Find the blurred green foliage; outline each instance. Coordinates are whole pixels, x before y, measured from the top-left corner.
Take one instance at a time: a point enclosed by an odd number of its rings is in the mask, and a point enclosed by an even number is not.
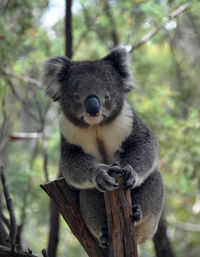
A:
[[[200,28],[200,2],[196,1],[189,1],[193,5],[176,21],[167,24],[154,38],[132,53],[133,65],[133,71],[138,82],[133,91],[128,96],[129,101],[133,104],[137,112],[152,129],[158,137],[160,145],[160,169],[164,177],[166,189],[165,214],[168,222],[168,234],[177,257],[195,257],[199,255],[200,247],[200,232],[177,228],[176,224],[199,223],[200,207],[198,200],[200,196],[200,122],[199,115],[200,87]],[[114,29],[121,46],[129,48],[136,43],[147,33],[160,25],[168,14],[187,1],[179,0],[170,1],[116,0],[109,1],[110,8],[114,21],[114,27],[105,12],[103,2],[99,0],[74,0],[73,15],[73,59],[77,60],[101,58],[113,48],[112,33]],[[43,62],[51,56],[64,54],[64,23],[62,19],[51,27],[43,27],[42,18],[48,7],[49,0],[22,1],[18,0],[7,1],[3,0],[0,4],[0,71],[8,71],[33,78],[39,81]],[[28,140],[10,141],[1,151],[1,162],[5,167],[8,184],[15,206],[18,223],[25,219],[25,224],[22,241],[24,249],[31,248],[34,254],[38,254],[47,245],[49,220],[49,201],[38,186],[45,182],[43,163],[43,143],[39,140]],[[59,142],[60,138],[58,126],[59,109],[56,103],[52,104],[41,91],[29,83],[14,76],[1,73],[0,82],[0,93],[1,109],[0,118],[1,130],[0,134],[1,144],[12,132],[41,132],[41,122],[45,130],[47,137],[48,170],[50,179],[54,179],[58,173],[59,153]],[[79,257],[86,256],[78,243],[71,234],[66,224],[62,221],[58,256]],[[19,95],[26,100],[31,111],[38,121],[30,117],[23,103],[16,98],[9,86],[9,80],[13,84]],[[140,255],[144,257],[154,256],[153,244],[149,241],[140,250]],[[4,127],[7,123],[7,129],[3,131]]]

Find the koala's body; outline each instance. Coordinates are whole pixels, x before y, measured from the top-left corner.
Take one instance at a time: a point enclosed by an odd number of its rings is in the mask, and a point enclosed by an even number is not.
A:
[[[62,136],[61,155],[61,171],[67,183],[80,191],[80,205],[83,217],[92,234],[99,240],[101,246],[106,248],[109,244],[104,197],[103,191],[118,189],[116,176],[123,174],[125,178],[125,187],[131,188],[133,207],[133,217],[136,222],[136,242],[141,243],[152,237],[156,230],[163,206],[164,190],[162,176],[157,169],[158,153],[158,144],[154,135],[135,113],[125,97],[125,93],[131,89],[134,83],[130,70],[128,56],[124,49],[119,48],[114,50],[102,60],[73,62],[65,57],[55,57],[46,62],[44,73],[44,85],[46,93],[55,100],[59,101],[62,111],[60,123]]]

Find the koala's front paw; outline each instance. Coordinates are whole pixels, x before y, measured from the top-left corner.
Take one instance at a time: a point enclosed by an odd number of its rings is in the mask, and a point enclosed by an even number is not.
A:
[[[119,188],[119,184],[116,182],[115,178],[121,175],[122,175],[122,170],[120,166],[118,165],[111,165],[111,166],[103,164],[99,164],[98,167],[99,171],[96,176],[95,181],[96,186],[98,190],[103,192],[107,191],[111,191]]]
[[[137,174],[134,170],[131,165],[129,165],[125,166],[122,170],[124,175],[124,187],[126,188],[130,188],[130,189],[134,188],[134,186],[136,182],[137,178]]]

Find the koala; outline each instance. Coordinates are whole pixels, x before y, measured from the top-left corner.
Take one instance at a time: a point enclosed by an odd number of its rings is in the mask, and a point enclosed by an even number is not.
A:
[[[137,243],[142,243],[153,236],[156,230],[162,210],[164,195],[164,187],[162,177],[157,168],[158,156],[158,143],[155,136],[151,131],[137,115],[126,99],[125,94],[131,90],[134,84],[134,79],[131,73],[129,54],[122,48],[116,48],[105,57],[99,60],[89,61],[72,61],[65,57],[55,57],[48,60],[44,67],[43,83],[46,94],[54,100],[59,102],[61,109],[60,126],[62,138],[61,143],[61,158],[60,165],[62,174],[69,185],[79,190],[81,212],[85,222],[93,236],[98,239],[100,246],[105,247],[109,246],[106,212],[103,192],[115,190],[119,188],[116,178],[124,175],[124,188],[131,188],[131,193],[133,208],[133,220],[136,225],[136,237]]]

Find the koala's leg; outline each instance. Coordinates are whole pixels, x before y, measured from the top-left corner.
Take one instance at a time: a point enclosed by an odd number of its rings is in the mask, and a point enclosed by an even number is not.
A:
[[[105,208],[104,194],[101,192],[95,189],[91,189],[89,190],[81,190],[80,193],[80,206],[82,215],[85,222],[91,233],[99,240],[100,246],[105,247],[107,247],[109,244],[108,232],[107,228],[106,207]]]
[[[131,191],[132,201],[133,206],[138,207],[141,212],[141,220],[138,222],[136,222],[136,238],[138,243],[142,243],[148,239],[152,238],[157,229],[158,224],[162,210],[164,197],[164,187],[162,177],[159,171],[155,170],[144,182],[140,187],[136,187]]]

